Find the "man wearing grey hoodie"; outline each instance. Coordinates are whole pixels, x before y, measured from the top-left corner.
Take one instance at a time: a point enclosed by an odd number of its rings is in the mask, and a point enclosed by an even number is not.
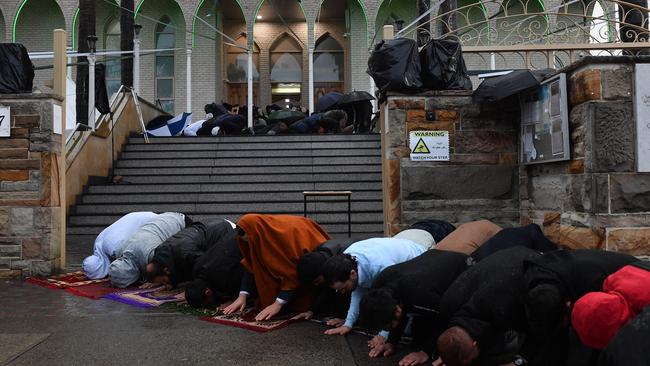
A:
[[[160,215],[143,226],[126,240],[115,252],[117,259],[111,263],[108,273],[112,284],[116,287],[125,288],[136,282],[142,278],[145,272],[146,266],[153,256],[156,247],[191,223],[191,219],[182,213],[167,212]]]

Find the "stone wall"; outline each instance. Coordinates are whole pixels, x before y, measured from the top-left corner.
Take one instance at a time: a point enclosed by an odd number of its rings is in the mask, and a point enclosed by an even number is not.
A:
[[[633,107],[634,65],[635,59],[627,57],[594,58],[588,57],[563,71],[567,73],[570,113],[571,161],[525,166],[520,167],[521,215],[522,223],[534,222],[542,225],[547,236],[562,245],[573,248],[595,248],[621,251],[637,255],[650,255],[650,174],[636,173],[635,135],[636,131]]]
[[[517,140],[520,117],[517,99],[498,104],[487,104],[480,106],[472,103],[471,92],[461,91],[439,91],[413,96],[389,95],[387,102],[381,107],[385,234],[392,234],[421,219],[434,218],[446,220],[456,224],[484,218],[505,226],[513,226],[519,223],[519,189],[517,177]],[[450,131],[450,162],[416,162],[409,159],[408,135],[411,130],[431,130]]]
[[[53,104],[61,102],[57,99],[49,95],[28,94],[30,95],[0,95],[0,105],[11,107],[11,137],[0,137],[0,278],[49,274],[59,265],[60,251],[60,202],[58,180],[59,168],[61,164],[61,144],[60,135],[53,134]]]

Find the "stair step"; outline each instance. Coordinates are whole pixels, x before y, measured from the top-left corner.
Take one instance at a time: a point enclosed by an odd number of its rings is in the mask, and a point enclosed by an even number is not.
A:
[[[235,143],[223,142],[185,143],[178,143],[174,142],[170,143],[134,143],[126,145],[124,151],[132,152],[137,151],[216,151],[245,151],[268,150],[273,151],[277,150],[284,151],[311,149],[324,150],[370,149],[380,149],[381,145],[380,140],[375,141],[356,141],[324,142],[293,142],[277,143],[273,142],[243,143],[239,142]]]
[[[180,158],[156,159],[117,160],[117,168],[142,167],[203,167],[207,166],[214,167],[241,166],[277,166],[300,165],[356,165],[381,164],[380,156],[356,156],[354,157],[300,157],[284,158],[280,157],[276,158],[271,157],[257,158],[206,158],[186,159]]]
[[[223,150],[175,151],[128,151],[121,154],[120,158],[125,160],[136,159],[156,159],[179,158],[185,159],[208,158],[273,158],[312,157],[318,157],[369,156],[380,156],[380,150],[375,148],[370,149],[362,149],[346,150],[342,149],[320,150],[305,150],[301,149],[291,150],[251,150],[247,151],[237,150]]]
[[[217,137],[209,136],[204,136],[188,137],[184,136],[166,137],[149,137],[150,143],[197,143],[224,142],[237,143],[241,142],[254,143],[268,143],[297,142],[325,142],[348,141],[365,141],[380,140],[381,136],[378,134],[343,134],[339,135],[277,135],[271,136],[265,135],[243,136],[221,136]],[[144,143],[143,137],[130,137],[128,143]]]
[[[316,166],[304,165],[302,166],[285,166],[267,167],[263,166],[255,167],[222,167],[218,168],[206,167],[146,168],[116,168],[113,174],[126,176],[139,175],[168,175],[172,174],[177,175],[230,175],[234,174],[245,175],[258,174],[303,173],[357,173],[368,172],[381,173],[381,165],[352,165]]]
[[[303,195],[299,192],[275,192],[271,193],[251,192],[243,193],[189,193],[167,194],[91,194],[81,196],[81,203],[86,204],[104,204],[125,202],[132,203],[178,203],[185,202],[216,203],[239,202],[256,202],[260,201],[273,202],[303,202]],[[378,201],[382,201],[382,196],[381,191],[354,191],[352,197],[352,202],[373,200]],[[309,197],[308,202],[327,202],[336,201],[347,202],[347,199],[343,197]]]
[[[125,180],[130,183],[141,184],[182,183],[228,183],[251,182],[285,182],[289,183],[298,182],[345,182],[350,181],[381,182],[381,173],[341,173],[319,174],[284,174],[248,175],[244,177],[240,175],[170,175],[130,176]]]
[[[72,212],[76,215],[117,214],[124,214],[137,211],[170,212],[181,212],[191,214],[209,213],[213,212],[236,213],[240,212],[245,213],[249,212],[266,213],[304,213],[304,203],[299,201],[287,202],[256,202],[234,203],[158,203],[154,201],[153,203],[135,204],[124,203],[106,204],[83,204],[75,206]],[[307,202],[307,212],[347,212],[347,201],[343,202],[338,201],[332,202]],[[353,201],[351,205],[353,213],[358,213],[366,211],[377,211],[382,209],[382,201]]]
[[[70,215],[69,220],[70,226],[108,226],[127,213],[133,211],[126,211],[115,214],[99,215],[84,215],[86,216]],[[347,223],[347,212],[343,213],[320,213],[308,214],[308,217],[322,224],[332,224]],[[383,214],[380,212],[362,212],[364,213],[352,212],[352,223],[364,223],[381,224],[383,220]],[[209,218],[224,218],[235,222],[243,214],[239,213],[222,213],[214,212],[210,213],[197,214],[195,219],[199,220]],[[282,213],[283,214],[289,214],[299,216],[303,216],[302,208],[299,211]],[[135,211],[147,211],[147,207],[138,207]],[[192,216],[192,212],[187,212],[188,215]]]

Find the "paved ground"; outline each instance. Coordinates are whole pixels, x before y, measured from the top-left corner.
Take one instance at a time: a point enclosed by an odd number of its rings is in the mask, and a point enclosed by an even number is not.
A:
[[[0,285],[0,365],[120,365],[125,364],[158,365],[200,364],[225,365],[396,365],[400,357],[408,350],[401,346],[399,354],[388,359],[368,359],[366,351],[367,337],[360,335],[345,337],[324,336],[324,326],[308,322],[294,324],[287,328],[265,334],[258,333],[201,321],[194,316],[177,313],[167,308],[141,309],[108,300],[93,300],[75,296],[61,290],[52,290],[19,281],[2,281]]]

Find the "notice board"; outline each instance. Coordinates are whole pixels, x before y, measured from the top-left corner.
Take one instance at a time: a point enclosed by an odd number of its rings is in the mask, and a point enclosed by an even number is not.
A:
[[[520,161],[524,164],[532,164],[568,160],[570,159],[570,138],[568,126],[568,110],[567,97],[566,76],[563,72],[545,81],[538,87],[520,93],[521,115],[521,145]]]

